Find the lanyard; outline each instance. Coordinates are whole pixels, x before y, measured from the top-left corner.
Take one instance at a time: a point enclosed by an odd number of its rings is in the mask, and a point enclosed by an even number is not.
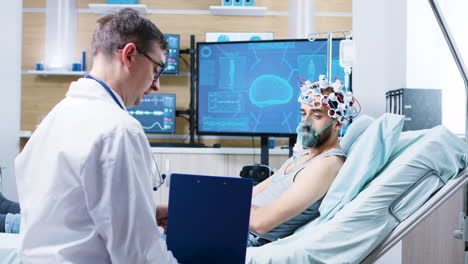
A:
[[[85,75],[84,78],[87,78],[92,79],[99,83],[111,96],[115,102],[121,109],[125,110],[124,108],[118,100],[114,94],[111,90],[104,82],[93,76],[89,75]]]
[[[156,166],[156,169],[158,173],[159,177],[159,178],[155,175],[154,174],[153,185],[154,185],[153,190],[156,191],[164,182],[166,176],[165,174],[161,174],[161,172],[157,163],[154,157],[151,152],[151,155]],[[87,78],[92,79],[99,83],[111,96],[117,105],[124,110],[125,110],[120,103],[108,86],[102,81],[95,77],[90,75],[85,75],[84,78]],[[1,169],[0,172],[1,174]]]

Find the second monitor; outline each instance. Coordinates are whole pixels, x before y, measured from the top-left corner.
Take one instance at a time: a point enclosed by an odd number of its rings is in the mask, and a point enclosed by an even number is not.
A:
[[[179,72],[179,59],[180,39],[180,35],[176,34],[165,34],[168,44],[168,52],[166,60],[166,66],[164,70],[164,74],[178,74]]]
[[[132,108],[128,109],[128,113],[140,122],[143,128],[146,133],[175,133],[175,124],[176,98],[175,94],[167,94],[153,93],[145,96],[140,105]]]

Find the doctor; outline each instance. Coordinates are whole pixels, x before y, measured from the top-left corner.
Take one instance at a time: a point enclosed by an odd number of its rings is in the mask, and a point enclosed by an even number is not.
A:
[[[146,137],[140,124],[126,112],[126,108],[138,105],[146,94],[159,90],[159,77],[163,70],[168,46],[165,37],[152,22],[130,9],[124,9],[118,13],[105,16],[98,20],[92,41],[93,65],[90,74],[71,84],[65,98],[54,107],[34,133],[16,160],[16,167],[19,197],[22,210],[20,257],[24,263],[177,263],[176,259],[167,249],[166,244],[156,226],[156,205],[152,197],[153,177],[159,178],[155,187],[162,183]]]

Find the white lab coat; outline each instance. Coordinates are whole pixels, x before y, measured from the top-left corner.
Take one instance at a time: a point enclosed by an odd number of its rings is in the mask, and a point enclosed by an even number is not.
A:
[[[150,148],[141,125],[124,110],[120,108],[102,86],[94,80],[82,78],[72,83],[66,96],[45,118],[30,139],[22,152],[16,159],[16,170],[19,198],[22,212],[20,256],[23,263],[171,263],[176,262],[156,226],[155,213],[156,205],[152,197],[152,178],[155,168]],[[124,104],[118,94],[114,93],[123,106]]]

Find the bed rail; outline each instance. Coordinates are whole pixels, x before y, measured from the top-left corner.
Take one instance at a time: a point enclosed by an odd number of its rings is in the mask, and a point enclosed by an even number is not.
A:
[[[394,217],[394,219],[398,221],[398,223],[402,223],[403,221],[404,220],[400,219],[395,211],[395,207],[410,193],[428,178],[432,176],[434,176],[438,178],[443,185],[442,186],[442,187],[446,185],[446,181],[435,171],[434,170],[430,170],[416,182],[398,198],[390,205],[388,209],[390,214]]]
[[[437,209],[446,201],[450,198],[468,183],[468,168],[459,173],[457,177],[448,181],[446,185],[437,192],[420,208],[413,214],[395,228],[373,252],[366,257],[361,263],[366,264],[374,263],[377,260],[400,241],[420,223],[423,221]]]

